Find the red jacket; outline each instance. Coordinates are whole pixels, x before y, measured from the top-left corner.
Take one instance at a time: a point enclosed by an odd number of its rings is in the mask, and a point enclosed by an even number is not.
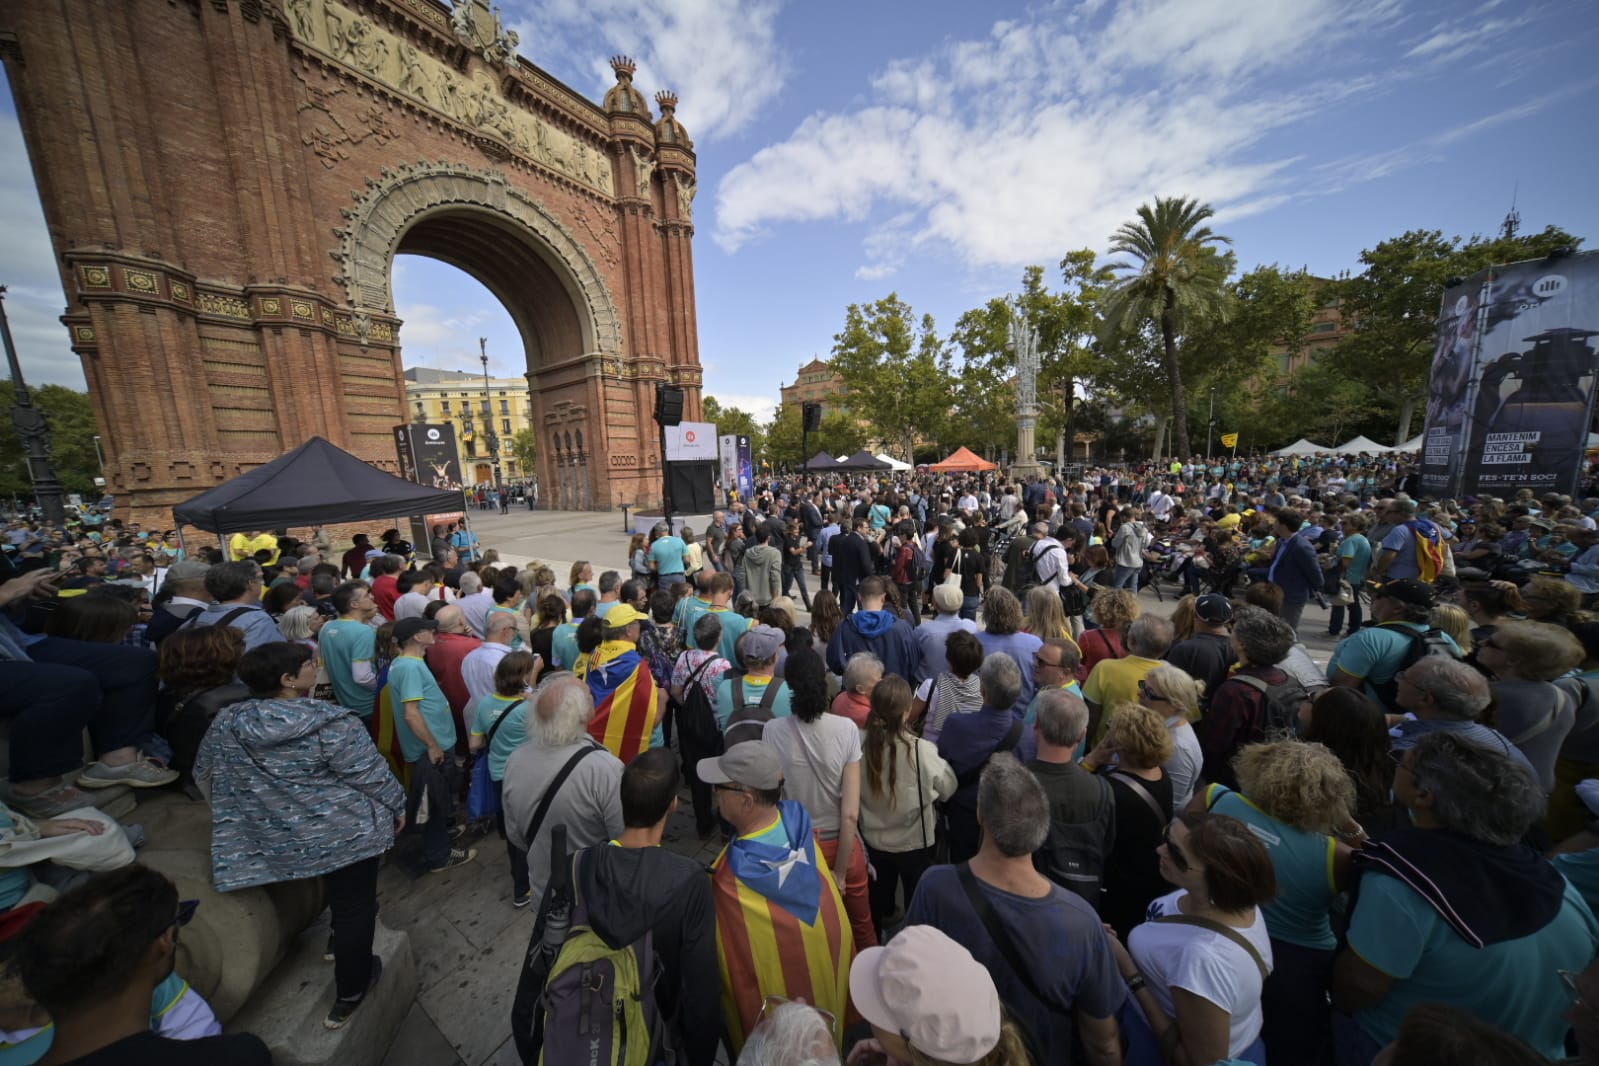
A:
[[[469,730],[463,716],[472,700],[462,675],[461,664],[468,654],[481,646],[483,642],[475,636],[452,633],[438,632],[434,643],[426,650],[425,661],[451,706],[459,738],[466,739]]]
[[[377,604],[379,612],[383,619],[390,622],[394,621],[394,606],[400,594],[397,587],[398,574],[385,574],[373,580],[371,586],[372,595]]]

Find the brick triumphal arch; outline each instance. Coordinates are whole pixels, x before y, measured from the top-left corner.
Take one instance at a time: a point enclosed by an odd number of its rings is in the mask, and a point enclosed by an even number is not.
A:
[[[387,469],[396,469],[391,427],[407,418],[401,368],[402,326],[389,285],[396,253],[413,253],[445,261],[476,277],[507,306],[524,340],[543,492],[556,506],[597,507],[659,499],[660,455],[651,411],[657,381],[684,386],[689,416],[699,413],[699,382],[691,242],[696,159],[669,92],[658,93],[659,116],[632,82],[632,62],[613,59],[617,82],[598,107],[516,55],[517,38],[482,0],[170,0],[123,4],[36,0],[0,12],[0,42],[68,300],[62,320],[81,359],[104,437],[109,486],[137,515],[156,512],[319,434]],[[460,337],[462,356],[475,354],[475,337]]]

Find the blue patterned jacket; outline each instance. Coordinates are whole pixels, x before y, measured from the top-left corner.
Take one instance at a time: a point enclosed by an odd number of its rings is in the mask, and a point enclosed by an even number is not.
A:
[[[383,853],[394,843],[394,820],[405,811],[405,794],[357,717],[348,709],[316,699],[249,699],[220,710],[200,746],[193,771],[196,782],[210,797],[213,818],[212,857],[214,887],[221,891],[318,876]]]

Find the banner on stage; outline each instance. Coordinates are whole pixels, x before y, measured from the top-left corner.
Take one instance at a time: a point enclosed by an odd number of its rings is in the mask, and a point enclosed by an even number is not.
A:
[[[453,424],[424,424],[408,423],[394,428],[397,455],[402,477],[415,483],[438,489],[462,490],[459,453]],[[413,544],[424,551],[431,539],[431,530],[435,525],[457,522],[464,516],[465,510],[411,517]]]
[[[716,461],[718,457],[716,426],[711,423],[698,423],[684,422],[676,426],[665,427],[666,441],[666,457],[668,461]]]

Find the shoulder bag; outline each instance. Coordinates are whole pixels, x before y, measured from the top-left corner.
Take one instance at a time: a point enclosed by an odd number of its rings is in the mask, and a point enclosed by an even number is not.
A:
[[[473,820],[487,819],[500,813],[501,807],[500,799],[495,790],[490,772],[489,753],[495,734],[509,713],[525,701],[520,698],[507,706],[499,715],[489,730],[483,750],[473,759],[467,801],[468,817]]]

